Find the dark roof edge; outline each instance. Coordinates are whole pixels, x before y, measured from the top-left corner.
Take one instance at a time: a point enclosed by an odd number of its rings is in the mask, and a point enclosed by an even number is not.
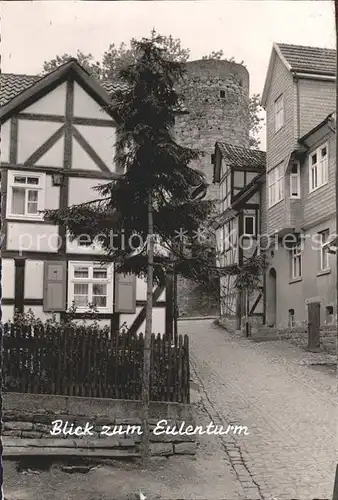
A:
[[[74,71],[76,76],[92,89],[98,97],[102,100],[105,105],[110,106],[109,94],[105,91],[96,78],[90,75],[76,60],[73,59],[68,61],[50,73],[38,80],[19,94],[14,97],[0,108],[0,120],[3,121],[17,108],[25,104],[25,102],[32,98],[37,94],[41,92],[66,76],[70,71]],[[112,114],[108,111],[107,109],[107,114]]]

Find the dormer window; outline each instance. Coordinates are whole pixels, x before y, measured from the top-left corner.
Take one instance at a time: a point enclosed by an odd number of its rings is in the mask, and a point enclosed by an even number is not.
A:
[[[275,132],[278,132],[284,125],[284,100],[283,95],[280,95],[276,100],[274,104],[275,120]]]
[[[301,198],[300,197],[300,166],[299,162],[294,162],[291,167],[290,180],[290,198],[297,199]]]

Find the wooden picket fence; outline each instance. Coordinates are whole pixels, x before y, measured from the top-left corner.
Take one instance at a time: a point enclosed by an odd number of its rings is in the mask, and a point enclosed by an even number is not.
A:
[[[114,335],[87,327],[52,327],[48,325],[28,326],[5,324],[3,330],[3,372],[6,392],[16,392],[124,399],[141,399],[144,337],[142,333],[138,335],[129,332],[123,333],[119,332]],[[167,401],[183,403],[189,403],[189,349],[188,336],[180,335],[173,345],[167,337],[151,334],[151,364],[150,399],[154,401]]]

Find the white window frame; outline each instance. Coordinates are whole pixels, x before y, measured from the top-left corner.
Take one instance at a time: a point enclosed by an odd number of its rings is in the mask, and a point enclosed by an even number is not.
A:
[[[268,173],[268,181],[267,185],[268,191],[268,205],[270,209],[272,207],[284,199],[284,161],[280,163],[269,172]]]
[[[246,236],[256,236],[256,216],[253,214],[244,214],[243,223],[243,235]],[[247,233],[246,230],[246,219],[247,219],[249,218],[253,219],[253,233]]]
[[[93,292],[93,284],[107,284],[107,307],[97,307],[97,311],[100,313],[113,313],[113,289],[114,279],[113,264],[103,264],[99,262],[77,261],[72,261],[68,263],[68,308],[72,307],[74,299],[74,284],[77,283],[89,284],[88,302],[92,304]],[[103,278],[97,279],[93,278],[93,268],[102,266],[107,268],[107,278]],[[77,267],[87,267],[89,278],[78,278],[74,276],[74,272]],[[76,306],[76,310],[80,312],[89,311],[88,305],[86,306]]]
[[[275,129],[275,133],[276,133],[284,127],[284,97],[282,93],[275,101],[274,104],[274,109]]]
[[[319,147],[309,155],[309,194],[315,191],[328,183],[328,142]],[[317,160],[315,164],[312,164],[312,158],[317,154]],[[316,183],[313,182],[313,172],[316,172]],[[321,157],[323,149],[326,149],[326,155],[323,157]]]
[[[297,279],[302,278],[302,245],[301,243],[296,245],[291,249],[291,276],[293,280]]]
[[[296,173],[290,172],[290,198],[293,199],[300,199],[300,194],[301,196],[300,189],[300,164],[299,162],[295,162],[291,167],[295,165],[297,166],[297,171]],[[295,180],[297,188],[297,194],[294,194],[292,191],[292,181]]]
[[[329,254],[328,252],[329,248],[328,244],[330,237],[330,235],[329,228],[318,233],[320,237],[321,241],[320,242],[321,247],[320,250],[320,271],[325,271],[330,269],[329,260]],[[326,239],[325,237],[326,234]]]
[[[32,214],[27,213],[23,214],[18,214],[12,213],[13,188],[17,187],[24,188],[28,191],[29,190],[38,191],[38,211],[42,211],[45,210],[45,198],[46,174],[29,171],[16,171],[8,170],[7,193],[6,218],[11,219],[34,220],[34,221],[43,220],[44,213]],[[15,183],[15,177],[38,178],[38,185],[31,185],[23,183]],[[26,199],[26,211],[27,209],[27,197]]]

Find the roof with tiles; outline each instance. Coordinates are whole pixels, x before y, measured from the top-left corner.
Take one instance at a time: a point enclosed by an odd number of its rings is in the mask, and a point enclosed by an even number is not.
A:
[[[293,72],[329,75],[335,75],[336,57],[336,50],[324,48],[304,46],[276,43],[286,61],[290,66]]]
[[[0,76],[0,105],[2,106],[18,95],[25,90],[38,81],[42,77],[30,75],[8,74],[1,73]]]
[[[256,150],[251,149],[240,146],[236,146],[226,143],[220,142],[216,142],[221,152],[223,157],[226,161],[227,165],[231,166],[236,167],[258,168],[265,169],[266,159],[266,154],[264,151]]]
[[[6,104],[14,98],[43,78],[43,76],[33,75],[16,74],[12,74],[0,73],[0,106],[4,106]],[[105,81],[98,83],[106,90],[108,94],[112,95],[116,90],[123,88],[123,85],[117,82]]]

